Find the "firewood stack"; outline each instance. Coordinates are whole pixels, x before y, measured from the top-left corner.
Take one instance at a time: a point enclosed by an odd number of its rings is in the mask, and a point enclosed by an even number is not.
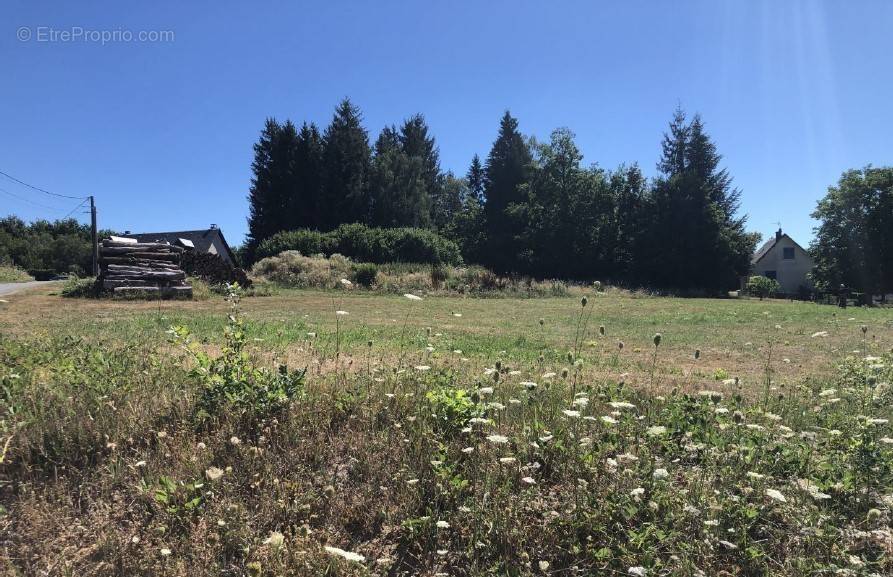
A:
[[[184,248],[166,243],[141,243],[131,239],[114,237],[102,240],[100,250],[100,274],[99,281],[103,290],[119,295],[129,295],[153,297],[173,297],[192,298],[192,287],[186,283],[186,274],[180,267],[180,259]]]

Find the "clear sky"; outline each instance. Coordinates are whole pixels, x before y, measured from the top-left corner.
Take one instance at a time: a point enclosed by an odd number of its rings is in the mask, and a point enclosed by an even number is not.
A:
[[[362,109],[371,141],[383,126],[423,112],[439,144],[443,168],[463,174],[474,152],[486,156],[505,108],[519,118],[521,130],[545,140],[553,128],[567,126],[575,132],[586,162],[609,168],[635,161],[653,176],[662,134],[677,104],[702,116],[741,192],[750,229],[770,235],[777,221],[803,245],[812,237],[814,203],[845,169],[893,163],[893,2],[885,1],[566,1],[264,2],[104,1],[88,2],[7,0],[0,9],[0,61],[2,65],[0,170],[44,189],[73,196],[96,195],[101,227],[138,231],[202,228],[216,222],[234,245],[245,235],[252,146],[267,116],[327,125],[338,100],[348,95]],[[26,219],[64,216],[77,202],[49,197],[0,177],[0,214],[15,213]]]

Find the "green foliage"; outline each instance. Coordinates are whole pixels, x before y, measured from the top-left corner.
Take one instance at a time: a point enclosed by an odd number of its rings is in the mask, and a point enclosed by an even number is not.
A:
[[[467,390],[458,388],[444,386],[428,391],[425,397],[429,405],[431,413],[440,429],[452,434],[457,433],[466,426],[471,418],[480,417],[483,413],[483,407],[479,405]]]
[[[10,216],[0,220],[0,264],[16,266],[26,270],[39,280],[50,278],[55,275],[71,273],[82,276],[90,272],[92,265],[92,252],[90,227],[71,219],[52,221],[38,220],[28,224],[16,217]],[[102,231],[102,235],[115,234],[110,231]]]
[[[250,262],[294,249],[307,255],[340,253],[364,262],[403,262],[456,263],[460,260],[483,264],[499,274],[586,280],[598,278],[695,293],[716,294],[737,286],[738,278],[747,273],[758,236],[745,231],[746,218],[738,214],[740,194],[727,171],[719,167],[721,158],[697,114],[689,123],[679,109],[662,144],[661,176],[650,184],[635,163],[609,172],[595,165],[586,167],[569,129],[554,130],[548,143],[540,144],[520,133],[518,121],[506,111],[485,164],[475,155],[464,179],[440,171],[438,148],[421,114],[412,116],[399,127],[384,127],[371,152],[359,110],[347,100],[341,102],[323,138],[312,125],[298,132],[290,122],[281,125],[270,119],[257,144],[251,193],[250,236],[245,253]],[[424,239],[419,229],[435,230],[441,240]],[[368,226],[404,231],[400,233],[369,232]]]
[[[228,297],[234,307],[228,318],[228,324],[224,332],[224,343],[220,355],[213,358],[191,339],[189,330],[183,326],[173,326],[169,331],[175,341],[190,355],[196,366],[191,374],[199,379],[203,387],[202,394],[197,406],[197,415],[200,419],[219,418],[224,411],[232,411],[250,418],[260,418],[284,408],[297,396],[302,393],[305,371],[290,371],[286,365],[280,365],[276,371],[257,366],[245,348],[247,340],[243,321],[238,312],[238,285],[231,285]]]
[[[746,217],[737,216],[740,192],[732,187],[732,179],[726,170],[718,168],[721,159],[698,114],[688,123],[683,110],[677,110],[662,144],[663,151],[659,167],[661,174],[650,192],[643,200],[641,231],[636,240],[637,264],[635,276],[646,284],[683,290],[718,292],[737,286],[739,278],[748,272],[757,238],[745,231]]]
[[[356,283],[369,289],[375,285],[378,274],[378,267],[372,263],[361,263],[353,265],[353,278]]]
[[[333,231],[324,233],[305,229],[278,233],[261,243],[257,253],[260,258],[274,256],[285,251],[297,251],[306,255],[322,254],[329,256],[336,253],[350,257],[358,261],[378,263],[399,262],[460,264],[461,260],[458,245],[428,230],[407,228],[370,228],[360,223],[342,225]]]
[[[82,279],[75,276],[70,276],[61,289],[61,296],[68,298],[95,298],[99,296],[99,288],[95,278],[91,277]]]
[[[821,222],[810,251],[815,263],[813,277],[818,289],[831,292],[843,284],[867,293],[878,294],[893,291],[893,167],[876,168],[869,166],[861,170],[849,170],[841,176],[837,186],[830,187],[811,216]]]
[[[25,282],[34,280],[34,278],[25,271],[17,267],[13,266],[0,265],[0,282],[10,283],[13,282]]]
[[[761,275],[754,275],[749,278],[746,287],[747,292],[752,295],[762,298],[774,296],[780,289],[780,285],[776,279],[772,279]]]

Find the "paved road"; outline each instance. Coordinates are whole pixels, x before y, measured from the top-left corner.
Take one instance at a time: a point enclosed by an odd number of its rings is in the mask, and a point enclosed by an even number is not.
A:
[[[56,282],[57,281],[28,281],[30,282],[8,283],[0,283],[0,296],[9,295],[26,289],[33,288]]]

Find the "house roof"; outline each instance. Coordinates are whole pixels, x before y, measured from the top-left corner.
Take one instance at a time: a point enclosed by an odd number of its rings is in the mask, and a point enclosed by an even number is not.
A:
[[[127,234],[127,237],[134,238],[140,242],[148,242],[165,241],[171,244],[192,248],[199,252],[210,253],[217,253],[212,243],[215,236],[219,238],[225,248],[226,255],[235,266],[236,258],[219,228],[210,228],[212,229],[185,231],[159,232]]]
[[[752,265],[756,264],[764,257],[768,254],[781,238],[786,238],[792,242],[796,246],[805,252],[807,252],[805,249],[790,237],[787,233],[783,233],[780,237],[775,235],[774,235],[768,240],[756,251],[751,260]]]

